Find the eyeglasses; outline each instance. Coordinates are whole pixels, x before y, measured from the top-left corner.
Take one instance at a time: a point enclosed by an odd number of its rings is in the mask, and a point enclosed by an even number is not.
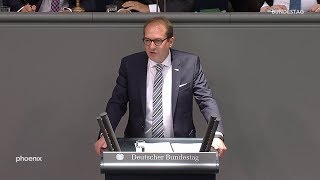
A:
[[[162,45],[162,43],[166,40],[170,38],[168,37],[164,39],[154,39],[152,40],[148,38],[144,38],[142,39],[145,45],[150,46],[153,41],[155,45],[158,46]]]

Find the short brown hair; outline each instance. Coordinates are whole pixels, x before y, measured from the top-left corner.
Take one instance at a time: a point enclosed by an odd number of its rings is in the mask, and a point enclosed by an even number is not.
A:
[[[164,25],[167,31],[166,30],[166,34],[167,38],[169,38],[173,37],[173,28],[172,24],[167,18],[163,16],[158,16],[160,17],[155,17],[150,19],[144,24],[143,35],[145,35],[145,30],[148,25],[152,23],[158,23]]]

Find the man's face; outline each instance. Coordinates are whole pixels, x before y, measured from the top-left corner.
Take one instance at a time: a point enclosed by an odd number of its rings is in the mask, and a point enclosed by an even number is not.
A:
[[[150,23],[145,29],[144,39],[151,40],[152,40],[151,44],[149,45],[144,44],[145,49],[147,54],[150,59],[158,63],[162,63],[168,55],[170,47],[172,47],[174,41],[174,37],[169,38],[167,39],[165,26],[159,23]],[[159,40],[164,40],[161,45],[156,45],[155,41],[158,41],[159,44]]]

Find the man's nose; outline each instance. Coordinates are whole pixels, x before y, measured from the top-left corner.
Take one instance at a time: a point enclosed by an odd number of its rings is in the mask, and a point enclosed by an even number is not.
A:
[[[156,46],[154,42],[152,41],[150,45],[151,50],[152,49],[156,48]]]

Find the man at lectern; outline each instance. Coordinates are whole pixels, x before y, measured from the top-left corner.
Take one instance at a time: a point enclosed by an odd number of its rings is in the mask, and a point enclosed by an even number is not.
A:
[[[208,122],[212,116],[221,121],[218,108],[203,72],[199,57],[193,54],[188,53],[172,49],[174,41],[173,28],[169,20],[164,17],[156,17],[147,21],[144,26],[143,35],[143,40],[145,51],[133,54],[123,58],[119,70],[119,74],[111,97],[107,104],[106,110],[112,126],[114,130],[127,110],[127,105],[129,102],[129,117],[126,129],[124,133],[125,137],[130,138],[151,138],[196,137],[196,131],[193,122],[193,96],[205,118]],[[221,157],[227,149],[223,141],[223,132],[222,123],[220,122],[211,147],[216,149]],[[107,146],[102,135],[95,144],[95,149],[98,155],[101,149]]]

